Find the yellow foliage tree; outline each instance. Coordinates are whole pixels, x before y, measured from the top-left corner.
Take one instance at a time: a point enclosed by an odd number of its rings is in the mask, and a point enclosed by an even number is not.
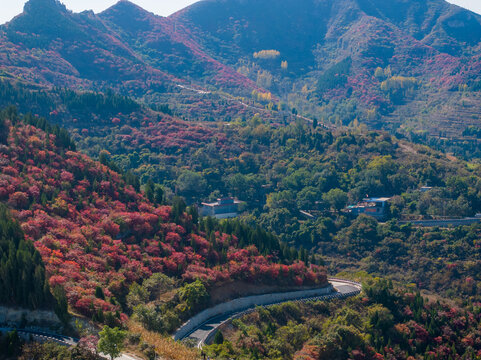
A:
[[[274,59],[280,56],[280,52],[276,50],[262,50],[258,52],[254,52],[253,57],[257,59]]]

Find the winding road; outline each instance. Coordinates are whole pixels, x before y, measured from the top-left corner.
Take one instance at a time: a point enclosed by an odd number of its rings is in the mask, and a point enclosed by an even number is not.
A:
[[[198,348],[202,348],[204,344],[208,343],[215,334],[220,326],[255,310],[257,306],[253,306],[248,309],[242,311],[225,313],[211,318],[201,324],[185,336],[182,337],[178,340],[186,340],[195,342]],[[268,304],[262,305],[263,308],[290,301],[299,302],[304,302],[322,300],[340,299],[348,297],[354,296],[360,293],[362,289],[362,285],[359,283],[341,279],[330,278],[329,281],[335,291],[325,295],[313,296],[306,297],[301,295],[299,298],[286,301],[280,301]]]
[[[220,326],[255,310],[258,305],[254,305],[239,312],[228,312],[211,318],[196,327],[190,332],[184,336],[181,337],[177,340],[188,340],[196,342],[198,348],[200,348],[212,338]],[[305,302],[323,300],[340,299],[354,296],[360,293],[362,289],[361,283],[340,279],[330,278],[329,282],[332,286],[332,291],[324,295],[305,296],[305,291],[299,291],[300,297],[287,300],[274,302],[262,305],[262,307],[267,307],[291,301],[296,302]],[[41,330],[29,329],[16,329],[20,336],[31,337],[38,341],[51,341],[68,346],[73,346],[78,343],[78,339]],[[138,358],[127,354],[123,354],[114,360],[138,360]],[[7,332],[15,330],[14,328],[0,327],[0,332]],[[101,354],[105,359],[107,357]]]
[[[0,332],[4,333],[9,332],[16,330],[20,337],[28,338],[32,337],[35,341],[42,342],[47,342],[47,341],[59,343],[60,345],[69,346],[74,346],[78,343],[79,339],[74,338],[45,331],[40,330],[28,329],[19,329],[3,327],[0,327]],[[139,358],[126,354],[122,354],[114,360],[139,360]],[[103,354],[99,355],[106,359],[110,359],[111,358]]]
[[[200,95],[206,95],[215,94],[221,98],[227,101],[231,102],[235,102],[242,106],[253,110],[262,111],[279,114],[279,111],[266,109],[248,104],[232,96],[228,96],[221,94],[214,93],[206,90],[201,90],[190,87],[185,85],[177,84],[176,86],[182,89],[194,92]],[[313,120],[298,114],[292,114],[289,112],[283,112],[289,116],[294,116],[295,118],[304,120],[310,123],[313,123]],[[318,121],[318,126],[322,127],[327,130],[331,129],[335,129],[335,125],[323,123],[322,121]]]

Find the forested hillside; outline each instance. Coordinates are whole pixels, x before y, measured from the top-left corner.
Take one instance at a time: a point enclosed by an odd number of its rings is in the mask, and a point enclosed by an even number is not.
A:
[[[140,97],[149,89],[160,93],[177,82],[185,83],[189,78],[195,81],[204,80],[213,85],[229,88],[234,88],[242,85],[252,89],[256,88],[255,84],[232,69],[215,60],[193,41],[188,30],[166,18],[156,16],[127,1],[122,1],[104,13],[97,15],[92,12],[73,13],[57,0],[31,0],[26,3],[23,14],[1,27],[0,34],[2,69],[8,77],[19,78],[29,82],[67,87],[77,86],[91,90],[110,86]],[[133,39],[147,39],[145,44],[136,43]],[[40,53],[40,57],[34,56],[35,52]],[[42,71],[34,70],[34,66]]]
[[[471,303],[461,308],[425,298],[410,289],[395,286],[386,281],[375,279],[366,282],[365,287],[366,296],[352,299],[343,304],[338,302],[330,303],[317,302],[305,304],[288,304],[278,305],[268,309],[260,309],[253,313],[233,321],[232,326],[223,327],[223,337],[216,336],[218,343],[207,347],[206,352],[217,359],[252,357],[259,359],[288,358],[299,360],[338,359],[382,360],[387,359],[476,359],[481,349],[481,340],[479,332],[480,314],[479,303]]]
[[[391,1],[387,3],[379,0],[305,1],[300,4],[294,0],[278,1],[233,1],[210,0],[196,3],[170,17],[195,30],[195,39],[212,53],[270,92],[292,108],[333,123],[347,125],[356,119],[373,127],[408,133],[424,130],[434,137],[462,138],[462,131],[467,125],[479,123],[479,95],[476,85],[479,81],[480,60],[478,55],[480,43],[481,16],[440,0]]]
[[[71,12],[58,0],[29,0],[22,14],[0,27],[0,305],[55,310],[67,330],[83,338],[73,351],[49,344],[22,347],[17,333],[0,334],[0,352],[26,359],[79,359],[97,349],[96,329],[105,325],[114,330],[131,352],[149,358],[195,359],[201,353],[169,338],[179,326],[203,309],[240,296],[326,286],[328,274],[363,281],[364,294],[339,302],[280,305],[255,311],[226,325],[204,352],[214,359],[436,359],[465,360],[481,358],[480,314],[481,282],[481,148],[481,16],[440,0],[203,0],[169,17],[159,17],[123,0],[100,14]],[[239,216],[231,221],[198,216],[201,203],[231,196],[239,200]],[[389,198],[383,218],[353,215],[351,207],[366,197]],[[413,226],[413,220],[461,221],[472,225],[444,228]]]
[[[251,106],[263,109],[278,122],[292,112],[339,126],[359,122],[376,129],[381,128],[424,143],[439,144],[439,148],[472,157],[472,152],[479,153],[478,140],[463,132],[470,127],[479,127],[479,74],[481,63],[479,57],[481,19],[478,15],[440,0],[383,3],[377,0],[305,1],[300,5],[294,1],[202,1],[166,18],[156,16],[127,1],[122,1],[100,14],[90,12],[72,13],[56,0],[32,0],[27,3],[23,14],[0,27],[0,76],[7,80],[43,86],[106,92],[110,89],[155,107],[159,103],[174,106],[180,115],[193,120],[219,120],[232,119],[252,110]]]
[[[4,144],[1,149],[0,199],[10,207],[13,215],[19,220],[26,237],[25,245],[33,242],[45,265],[50,287],[63,287],[72,310],[110,324],[124,323],[127,318],[124,312],[130,313],[126,299],[131,285],[158,273],[170,276],[177,287],[194,282],[206,291],[207,301],[209,288],[234,281],[248,281],[260,284],[274,282],[280,286],[318,285],[327,282],[323,268],[296,260],[302,255],[287,249],[273,236],[260,229],[253,230],[237,222],[226,228],[207,222],[198,223],[196,210],[186,207],[182,199],[176,198],[172,206],[164,205],[163,192],[157,189],[151,200],[134,189],[139,185],[131,175],[116,173],[106,166],[72,150],[73,144],[68,136],[61,137],[64,130],[55,132],[44,119],[31,116],[20,116],[11,108],[1,113]],[[181,320],[207,304],[187,304],[189,311],[174,310],[168,330],[172,332]],[[42,306],[44,298],[35,301],[28,300],[27,305]],[[39,263],[40,257],[32,253],[35,262],[31,266]],[[36,278],[43,275],[39,269],[35,271]],[[171,301],[183,303],[183,297]],[[9,297],[8,301],[15,302],[16,297]],[[19,304],[27,303],[23,298]]]
[[[341,131],[331,131],[299,123],[286,126],[272,125],[255,116],[245,121],[232,122],[229,126],[211,127],[209,136],[198,137],[180,152],[166,147],[167,141],[159,142],[160,147],[152,146],[147,137],[141,137],[143,145],[131,146],[120,133],[129,131],[124,126],[117,135],[104,138],[88,137],[78,143],[80,147],[95,152],[104,147],[112,150],[111,158],[124,167],[132,169],[144,179],[152,178],[163,185],[167,193],[169,188],[193,203],[226,195],[233,195],[246,202],[243,217],[249,224],[258,225],[276,234],[285,242],[302,249],[317,259],[321,256],[330,273],[364,271],[415,284],[420,288],[457,299],[479,299],[478,275],[479,225],[454,229],[419,229],[396,223],[401,219],[434,218],[473,216],[480,211],[481,187],[479,166],[446,156],[426,147],[399,140],[381,132],[371,132],[360,126]],[[346,205],[355,203],[367,195],[392,197],[389,215],[392,221],[382,225],[370,217],[350,218],[342,210]],[[162,122],[151,127],[164,125],[163,137],[177,141],[183,137],[188,124],[177,123],[178,127]],[[140,133],[131,131],[127,138],[140,137]],[[307,218],[300,210],[314,214],[314,218]],[[420,188],[427,185],[433,188],[423,193]]]
[[[101,149],[108,149],[113,160],[126,169],[131,169],[143,179],[151,178],[176,192],[192,203],[223,196],[232,195],[246,202],[246,208],[263,226],[288,240],[309,243],[313,232],[298,221],[303,219],[300,210],[312,210],[321,214],[343,209],[346,204],[356,202],[368,195],[393,197],[392,216],[471,216],[481,210],[479,166],[450,158],[429,148],[398,140],[383,132],[369,132],[361,127],[340,131],[331,131],[298,123],[285,126],[272,125],[256,116],[250,119],[216,127],[193,126],[189,123],[173,121],[166,117],[157,123],[153,123],[144,131],[138,131],[131,127],[124,126],[113,129],[113,134],[105,137],[79,137],[79,147],[93,155]],[[433,187],[432,191],[423,194],[419,189],[425,185]]]

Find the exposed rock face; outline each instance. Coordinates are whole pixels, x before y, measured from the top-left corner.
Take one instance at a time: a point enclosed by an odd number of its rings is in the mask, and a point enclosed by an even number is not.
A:
[[[53,311],[46,311],[40,310],[32,311],[27,309],[6,307],[0,305],[0,326],[15,326],[19,327],[30,326],[53,327],[58,327],[62,325],[60,321],[56,315]]]

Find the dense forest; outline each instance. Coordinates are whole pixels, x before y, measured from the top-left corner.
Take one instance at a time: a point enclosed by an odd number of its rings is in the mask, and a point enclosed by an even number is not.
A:
[[[367,195],[393,197],[391,213],[394,218],[404,217],[471,216],[481,210],[479,172],[479,166],[445,156],[424,146],[397,139],[385,133],[365,131],[360,128],[332,131],[299,123],[279,126],[263,122],[259,115],[245,121],[241,120],[217,127],[204,128],[179,121],[173,122],[166,118],[140,131],[124,125],[105,137],[75,137],[80,147],[92,155],[104,148],[109,149],[112,160],[123,168],[132,170],[145,183],[148,178],[163,185],[166,193],[173,192],[184,197],[190,204],[230,195],[245,201],[248,218],[280,236],[285,241],[300,241],[308,245],[311,223],[305,223],[299,210],[313,211],[332,218],[332,211],[342,210],[345,205],[355,203]],[[424,185],[434,188],[426,194],[418,190]]]
[[[341,225],[341,221],[328,225],[324,230],[325,237],[318,243],[318,252],[323,253],[323,258],[330,273],[348,273],[363,270],[371,274],[394,279],[402,283],[413,283],[420,289],[424,289],[436,294],[460,301],[479,301],[481,297],[481,290],[477,284],[479,280],[479,240],[481,228],[479,224],[448,229],[432,228],[416,228],[409,224],[400,225],[393,221],[382,224],[370,217],[361,216],[350,223]]]
[[[111,135],[94,136],[74,128],[69,132],[37,115],[21,115],[12,106],[1,113],[0,136],[3,146],[1,198],[20,222],[28,242],[32,240],[45,263],[50,288],[65,290],[56,294],[58,304],[65,298],[71,309],[100,323],[116,326],[132,318],[148,331],[170,333],[191,315],[212,304],[210,292],[218,286],[229,281],[243,281],[287,287],[324,283],[326,278],[323,263],[330,273],[364,271],[405,282],[413,282],[420,288],[465,301],[479,299],[476,240],[480,226],[449,230],[417,229],[396,223],[401,218],[456,216],[472,216],[480,210],[480,190],[479,167],[381,132],[368,131],[360,126],[335,131],[298,122],[283,126],[263,120],[260,116],[207,126],[174,118],[168,110],[144,120],[145,126],[135,129],[134,124],[109,124]],[[223,221],[198,218],[196,203],[231,194],[245,201],[239,220]],[[342,211],[347,204],[356,202],[366,196],[392,196],[388,223],[382,224],[368,217],[352,218]],[[98,158],[98,163],[77,152],[77,147]],[[425,184],[433,188],[426,193],[419,190]],[[314,218],[303,217],[301,210],[314,214]]]
[[[481,340],[478,327],[481,320],[479,303],[471,303],[464,307],[451,306],[433,299],[425,298],[411,289],[395,286],[386,280],[368,279],[364,287],[365,297],[357,297],[346,301],[298,303],[291,303],[276,305],[266,309],[260,309],[233,322],[221,330],[221,336],[216,336],[217,343],[203,349],[209,354],[217,359],[241,358],[314,360],[319,359],[377,359],[476,359],[481,349]]]
[[[56,88],[48,89],[30,85],[30,86],[20,83],[14,83],[0,78],[0,107],[2,108],[14,105],[17,109],[23,113],[31,113],[41,117],[48,117],[57,122],[62,122],[62,126],[83,126],[87,127],[111,124],[114,118],[141,110],[141,106],[133,100],[127,97],[114,93],[110,88],[106,88],[104,92],[79,92],[61,88]]]
[[[326,282],[326,274],[323,268],[315,264],[309,264],[304,252],[291,249],[280,243],[278,238],[259,228],[253,228],[238,222],[220,224],[210,221],[199,221],[196,208],[186,206],[182,199],[174,197],[170,206],[166,204],[159,187],[154,184],[150,191],[139,193],[127,181],[133,177],[115,172],[107,166],[72,150],[73,144],[65,131],[51,126],[43,119],[28,115],[22,117],[11,108],[0,113],[4,131],[9,128],[7,143],[0,148],[2,156],[0,182],[0,200],[9,206],[14,217],[19,221],[26,238],[25,244],[34,244],[38,251],[31,254],[34,260],[29,266],[33,266],[43,259],[50,287],[64,289],[70,308],[97,321],[113,325],[124,323],[132,309],[127,306],[127,297],[131,285],[160,272],[172,278],[180,295],[190,283],[198,284],[207,293],[213,287],[234,281],[249,281],[260,285],[274,281],[280,286],[296,286],[322,284]],[[166,331],[172,331],[188,316],[209,303],[203,303],[198,306],[187,305],[191,310],[187,311],[181,306],[176,306]],[[21,265],[21,260],[17,254],[18,266],[8,261],[8,253],[1,262],[15,268]],[[31,306],[39,306],[42,302],[30,300]],[[43,274],[36,268],[35,277]],[[17,282],[27,287],[27,281]]]

